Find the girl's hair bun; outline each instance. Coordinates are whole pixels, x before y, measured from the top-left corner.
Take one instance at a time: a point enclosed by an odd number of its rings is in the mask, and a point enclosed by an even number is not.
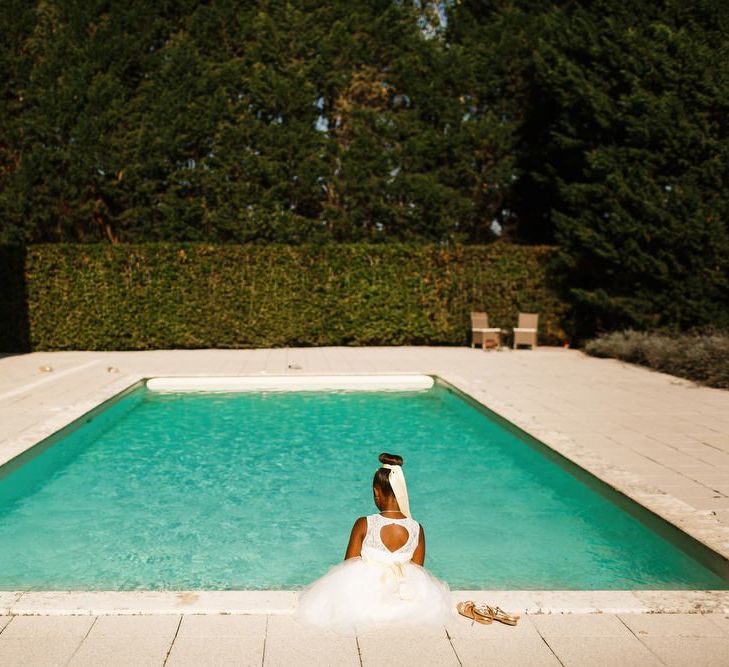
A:
[[[379,456],[379,461],[383,464],[396,465],[403,466],[403,459],[400,455],[385,453],[381,453]]]

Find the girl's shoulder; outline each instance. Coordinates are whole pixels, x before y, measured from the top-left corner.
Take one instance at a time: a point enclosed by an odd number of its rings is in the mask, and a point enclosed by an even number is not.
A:
[[[411,531],[417,533],[415,534],[419,536],[424,534],[424,530],[423,525],[416,520],[411,517],[407,522],[409,525]]]
[[[351,535],[363,539],[366,535],[369,529],[369,524],[368,517],[358,517],[355,521],[352,527]]]

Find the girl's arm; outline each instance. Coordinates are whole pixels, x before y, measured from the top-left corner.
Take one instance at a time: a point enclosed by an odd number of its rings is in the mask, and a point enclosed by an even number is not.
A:
[[[425,543],[425,534],[423,528],[421,524],[420,529],[419,542],[414,553],[412,558],[412,562],[423,567],[425,559],[425,552],[426,548]]]
[[[360,517],[354,523],[345,555],[344,560],[360,556],[362,544],[366,535],[367,529],[367,521],[366,517]]]

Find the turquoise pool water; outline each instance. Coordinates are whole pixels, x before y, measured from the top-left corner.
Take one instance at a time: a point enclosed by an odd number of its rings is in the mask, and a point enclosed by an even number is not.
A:
[[[536,589],[727,588],[727,582],[543,454],[539,449],[442,386],[427,391],[408,393],[325,393],[157,394],[138,388],[37,456],[0,477],[0,590],[256,589],[297,588],[309,582],[342,558],[353,519],[374,511],[370,486],[379,451],[403,454],[413,513],[427,530],[427,567],[457,589]]]

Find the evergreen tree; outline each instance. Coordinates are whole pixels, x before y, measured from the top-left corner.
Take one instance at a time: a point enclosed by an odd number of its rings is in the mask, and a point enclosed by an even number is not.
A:
[[[658,2],[627,8],[608,1],[552,12],[545,17],[544,30],[535,59],[535,81],[525,127],[529,128],[529,145],[521,157],[521,166],[528,165],[520,193],[541,205],[542,223],[561,247],[561,270],[573,301],[578,336],[619,327],[684,327],[729,323],[729,200],[725,183],[729,182],[729,60],[727,50],[727,11],[721,3]]]
[[[3,4],[8,32],[3,56],[8,67],[5,84],[3,178],[0,199],[1,238],[31,241],[133,241],[156,240],[277,241],[381,239],[488,240],[511,177],[511,124],[483,97],[466,45],[449,44],[442,7],[435,3],[376,0],[353,4],[326,1],[238,3],[231,0],[209,3],[84,2],[40,0],[17,11]]]

